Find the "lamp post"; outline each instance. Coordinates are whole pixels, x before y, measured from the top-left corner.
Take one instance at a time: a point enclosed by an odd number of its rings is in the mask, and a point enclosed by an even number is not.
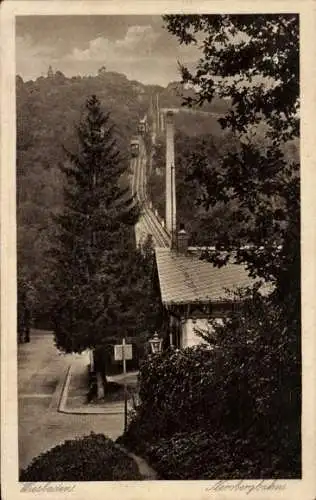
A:
[[[153,354],[157,354],[161,352],[162,346],[162,338],[159,337],[156,331],[155,333],[151,339],[149,341],[151,348],[152,355]]]

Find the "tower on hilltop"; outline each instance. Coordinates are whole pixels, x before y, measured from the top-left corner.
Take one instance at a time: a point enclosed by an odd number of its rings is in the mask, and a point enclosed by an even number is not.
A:
[[[48,78],[52,78],[54,75],[53,70],[51,64],[48,69],[47,76]]]

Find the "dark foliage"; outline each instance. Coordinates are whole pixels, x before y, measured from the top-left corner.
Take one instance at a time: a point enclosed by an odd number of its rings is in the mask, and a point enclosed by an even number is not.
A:
[[[122,327],[128,329],[133,318],[133,312],[128,306],[134,286],[135,268],[133,261],[135,246],[133,225],[138,218],[139,208],[129,195],[128,188],[121,188],[120,179],[127,167],[126,163],[120,158],[109,117],[102,112],[98,99],[93,96],[87,100],[85,113],[77,129],[79,143],[77,153],[66,151],[69,162],[61,166],[65,179],[63,212],[54,217],[57,224],[56,244],[51,252],[52,258],[55,263],[53,283],[54,303],[54,329],[57,346],[67,352],[80,351],[102,343],[104,336],[116,334],[118,327],[118,317]]]
[[[225,133],[220,136],[216,136],[204,134],[197,137],[190,137],[177,130],[175,138],[175,156],[177,189],[176,194],[178,224],[183,223],[190,236],[190,245],[196,246],[213,246],[218,241],[232,240],[236,238],[241,244],[246,242],[246,237],[240,235],[241,223],[246,227],[245,221],[237,219],[235,215],[236,204],[233,199],[223,201],[219,199],[210,206],[206,203],[208,194],[201,186],[196,175],[198,167],[203,168],[209,168],[224,173],[221,164],[222,158],[230,151],[238,151],[239,142],[231,133]],[[151,197],[155,206],[164,218],[165,207],[163,195],[164,181],[164,168],[161,172],[153,171],[149,181]],[[154,160],[154,166],[162,163],[161,158],[164,154],[164,148],[159,143]],[[216,190],[213,193],[216,198]]]
[[[298,16],[293,14],[275,15],[231,15],[165,16],[166,28],[178,38],[180,43],[190,44],[199,39],[201,55],[196,71],[192,73],[182,66],[182,82],[198,85],[199,89],[195,97],[189,97],[189,104],[211,103],[215,95],[221,97],[229,96],[232,106],[220,120],[222,127],[235,133],[240,141],[238,149],[223,155],[219,167],[213,164],[206,152],[196,153],[191,157],[189,178],[200,184],[200,201],[205,208],[216,206],[219,202],[227,205],[234,201],[233,219],[236,223],[237,231],[214,234],[213,244],[219,249],[223,248],[236,252],[237,260],[246,264],[253,274],[275,282],[283,298],[287,295],[296,296],[296,312],[299,304],[297,273],[300,260],[300,191],[298,155],[289,154],[291,147],[290,140],[297,141],[299,134],[299,27]],[[294,269],[295,273],[294,285],[287,289],[283,286],[285,282],[291,283]],[[239,249],[246,238],[248,248]]]
[[[141,480],[142,478],[135,462],[115,445],[113,441],[101,434],[91,434],[85,437],[67,441],[40,455],[33,460],[29,466],[20,473],[20,481],[90,481],[108,481]]]
[[[18,272],[20,277],[31,284],[34,289],[32,308],[36,324],[52,326],[48,311],[52,305],[51,299],[52,265],[47,253],[54,238],[55,225],[51,215],[63,209],[63,178],[58,165],[64,161],[63,143],[69,150],[75,151],[77,142],[74,124],[79,122],[86,98],[94,93],[98,94],[102,103],[111,113],[114,122],[120,125],[112,132],[122,157],[128,160],[128,147],[130,138],[137,128],[138,121],[148,108],[148,97],[150,89],[142,101],[137,87],[123,75],[108,72],[100,77],[80,77],[66,78],[58,71],[49,78],[41,77],[34,81],[23,82],[22,77],[16,77],[17,101],[17,218]],[[122,180],[126,184],[128,180],[125,176]]]
[[[230,150],[237,149],[238,141],[228,133],[217,136],[205,134],[195,137],[184,134],[181,130],[177,130],[175,139],[176,188],[176,203],[178,224],[183,223],[190,236],[190,245],[197,245],[202,246],[213,245],[216,240],[229,234],[231,238],[239,234],[240,228],[234,216],[234,202],[224,204],[220,201],[211,207],[205,207],[203,202],[206,195],[201,195],[201,187],[193,174],[198,158],[214,168],[220,169],[221,158]],[[148,189],[150,198],[161,217],[165,218],[165,141],[162,137],[155,145],[153,159],[153,168],[148,181]]]
[[[300,478],[300,410],[301,406],[300,367],[300,357],[297,353],[298,332],[294,331],[289,336],[288,327],[281,309],[254,291],[251,296],[241,295],[244,304],[240,311],[225,320],[223,325],[214,326],[214,330],[204,337],[205,346],[193,347],[178,351],[167,351],[151,358],[142,365],[139,378],[141,402],[123,440],[149,458],[162,476],[174,479],[231,478]]]
[[[77,139],[74,124],[79,122],[88,95],[97,94],[102,104],[111,114],[112,121],[116,124],[113,134],[122,157],[126,162],[129,158],[129,141],[136,132],[138,122],[148,111],[152,97],[159,93],[161,107],[179,107],[181,103],[181,86],[171,84],[165,89],[157,85],[144,85],[139,82],[128,80],[124,75],[108,71],[103,66],[96,76],[67,78],[59,71],[51,71],[49,77],[40,77],[33,81],[23,81],[20,76],[16,76],[17,110],[17,236],[18,270],[19,276],[33,287],[32,300],[32,307],[34,322],[39,327],[53,327],[49,313],[52,303],[52,295],[53,265],[47,254],[55,233],[55,226],[52,215],[61,210],[63,205],[63,177],[58,166],[64,159],[63,143],[70,151],[76,151]],[[194,123],[188,116],[186,121],[181,120],[181,125],[187,134],[194,134],[201,123],[196,119]],[[226,101],[215,99],[210,108],[213,113],[220,113],[227,109]],[[210,132],[216,119],[210,124],[208,120],[204,120],[203,127],[207,126]],[[128,172],[123,178],[124,185],[128,184]]]
[[[217,430],[212,432],[199,431],[175,434],[169,438],[162,439],[148,448],[148,457],[153,465],[164,479],[181,480],[202,480],[261,479],[280,479],[297,477],[289,471],[289,465],[284,460],[280,459],[277,447],[268,455],[265,446],[256,446],[256,454],[253,453],[253,439],[241,439],[238,432],[229,436],[221,433]],[[291,467],[297,467],[296,463],[292,463]]]
[[[229,97],[233,105],[227,116],[222,120],[223,126],[241,131],[258,122],[263,115],[271,129],[271,134],[277,141],[296,137],[299,133],[298,105],[299,87],[299,16],[295,14],[229,15],[166,15],[165,20],[167,29],[178,38],[180,44],[198,43],[202,54],[195,72],[191,72],[187,67],[181,66],[183,83],[189,83],[201,87],[196,96],[187,98],[188,104],[209,102],[216,96]],[[264,79],[270,79],[270,85],[266,85]],[[235,77],[224,81],[222,77]],[[248,87],[249,82],[255,84]]]
[[[195,71],[182,67],[182,84],[194,84],[198,90],[196,96],[183,97],[188,105],[202,105],[211,103],[215,96],[230,98],[231,107],[220,119],[221,126],[235,134],[239,141],[237,149],[230,150],[222,156],[218,164],[212,162],[206,150],[194,151],[187,164],[188,180],[196,182],[201,189],[197,199],[205,209],[212,209],[219,204],[232,209],[230,216],[234,230],[212,232],[212,242],[219,252],[224,249],[228,257],[233,254],[237,261],[245,264],[253,276],[262,278],[276,285],[267,305],[257,299],[254,307],[245,308],[241,316],[217,331],[225,356],[216,376],[216,380],[227,398],[227,406],[218,411],[218,419],[223,422],[232,408],[236,409],[237,432],[250,439],[252,446],[263,459],[261,473],[266,477],[268,456],[275,475],[283,474],[286,478],[300,475],[301,350],[300,239],[300,169],[298,149],[299,133],[299,17],[294,14],[273,15],[173,15],[165,17],[166,27],[182,43],[198,43],[201,50],[201,57]],[[203,255],[218,265],[226,265],[218,260],[218,253]],[[227,435],[235,435],[233,426]],[[222,436],[223,446],[227,437]]]

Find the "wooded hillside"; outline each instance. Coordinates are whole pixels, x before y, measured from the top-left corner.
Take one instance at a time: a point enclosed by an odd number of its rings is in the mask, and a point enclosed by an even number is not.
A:
[[[51,281],[51,270],[47,255],[50,245],[50,239],[55,230],[51,215],[62,208],[62,181],[59,164],[65,161],[64,147],[69,150],[76,151],[76,125],[80,119],[87,96],[94,94],[98,97],[104,110],[109,113],[114,129],[114,133],[122,157],[129,162],[129,141],[136,132],[138,122],[148,111],[152,97],[159,94],[159,107],[180,107],[182,101],[180,84],[172,83],[167,87],[144,85],[136,81],[129,81],[125,75],[102,70],[95,76],[66,78],[59,70],[46,77],[40,77],[34,81],[23,81],[20,76],[16,76],[17,134],[17,217],[18,229],[17,238],[19,279],[28,282],[31,289],[30,295],[41,310],[45,310],[46,305],[49,301],[49,285]],[[222,134],[215,115],[207,116],[181,113],[181,119],[177,119],[177,128],[186,135],[199,136],[201,132]],[[216,114],[221,113],[227,108],[227,102],[219,99],[207,107]]]

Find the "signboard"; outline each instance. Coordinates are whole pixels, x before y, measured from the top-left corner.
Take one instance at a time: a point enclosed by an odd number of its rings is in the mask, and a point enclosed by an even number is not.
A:
[[[125,336],[122,340],[122,344],[114,345],[114,357],[115,361],[123,361],[123,365],[124,387],[124,433],[127,429],[127,397],[126,374],[126,361],[132,359],[132,344],[126,344]]]
[[[124,344],[119,345],[114,345],[114,357],[115,361],[122,361],[123,359],[123,346],[124,348],[125,360],[131,360],[132,358],[132,344]]]

